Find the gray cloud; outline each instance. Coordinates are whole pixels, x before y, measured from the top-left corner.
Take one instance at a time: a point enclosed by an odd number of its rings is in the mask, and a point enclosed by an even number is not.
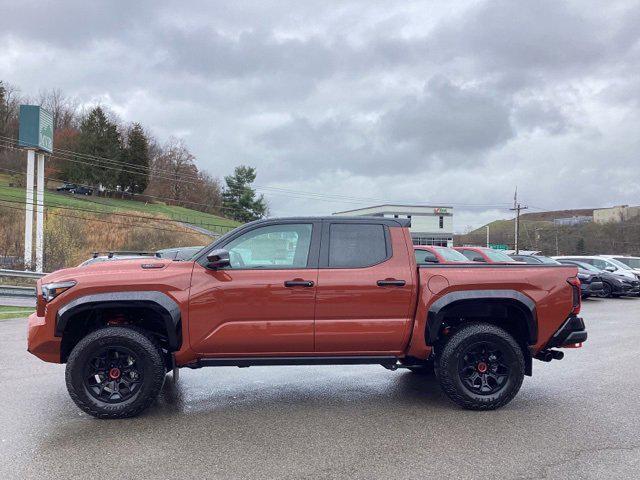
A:
[[[240,162],[256,165],[260,186],[326,193],[335,197],[313,198],[265,191],[275,214],[326,213],[386,199],[395,201],[459,203],[461,223],[483,222],[509,201],[516,183],[526,202],[543,207],[584,207],[637,201],[640,173],[629,166],[638,162],[640,121],[640,6],[635,1],[483,1],[459,0],[450,2],[355,0],[335,4],[319,1],[264,1],[132,2],[116,4],[110,1],[27,2],[2,2],[0,21],[0,77],[32,95],[45,88],[60,88],[83,104],[106,103],[126,121],[140,121],[158,136],[183,135],[203,167],[222,177]]]

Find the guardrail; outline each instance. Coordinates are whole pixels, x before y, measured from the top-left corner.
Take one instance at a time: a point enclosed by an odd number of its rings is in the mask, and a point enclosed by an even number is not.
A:
[[[4,296],[7,297],[36,297],[36,289],[33,287],[24,287],[16,286],[0,285],[0,297]]]
[[[0,277],[4,276],[6,277],[29,278],[33,278],[37,279],[47,275],[47,273],[43,273],[28,271],[14,270],[4,269],[0,269]]]

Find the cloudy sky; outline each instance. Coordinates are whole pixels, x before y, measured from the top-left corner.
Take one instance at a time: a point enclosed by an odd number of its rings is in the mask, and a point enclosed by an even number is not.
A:
[[[197,156],[199,166],[222,178],[240,163],[258,167],[257,185],[269,201],[272,215],[321,214],[386,202],[455,205],[455,230],[506,217],[516,184],[522,201],[534,209],[583,208],[640,202],[640,1],[564,2],[557,0],[433,1],[310,1],[68,1],[0,0],[0,77],[31,95],[48,88],[59,88],[83,104],[106,104],[126,121],[139,121],[160,138],[182,137]]]

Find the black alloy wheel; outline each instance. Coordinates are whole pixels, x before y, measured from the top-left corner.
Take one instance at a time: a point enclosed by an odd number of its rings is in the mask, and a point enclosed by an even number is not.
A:
[[[108,419],[131,417],[137,415],[151,405],[160,393],[166,374],[166,363],[162,351],[149,333],[131,326],[107,326],[89,333],[76,344],[68,358],[66,369],[66,383],[69,394],[78,407],[92,416]]]
[[[612,296],[612,287],[609,283],[605,282],[603,282],[603,288],[601,293],[600,294],[601,297],[606,298],[611,298]]]
[[[487,323],[470,323],[461,325],[436,354],[435,370],[442,389],[449,398],[463,408],[474,410],[489,410],[498,408],[507,404],[514,398],[521,386],[524,378],[525,366],[523,349],[511,334],[496,325]]]
[[[481,395],[491,395],[496,393],[505,386],[511,370],[509,362],[505,358],[505,353],[501,350],[501,346],[492,341],[483,341],[472,344],[468,347],[460,358],[458,364],[458,369],[460,377],[464,386],[473,393]]]
[[[143,372],[139,365],[137,357],[133,351],[124,347],[107,347],[99,350],[87,364],[85,368],[84,379],[87,390],[94,398],[107,403],[116,403],[125,401],[132,397],[139,389],[143,380]]]

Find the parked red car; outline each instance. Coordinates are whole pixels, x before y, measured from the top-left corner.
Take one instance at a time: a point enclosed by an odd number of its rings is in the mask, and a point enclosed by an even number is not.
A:
[[[461,247],[454,247],[454,249],[462,254],[468,259],[475,262],[490,263],[520,263],[522,262],[517,262],[507,255],[506,253],[486,247],[470,247],[465,246]]]
[[[434,246],[421,245],[417,246],[413,246],[417,264],[452,263],[467,263],[471,261],[459,252],[452,248],[441,246]]]

